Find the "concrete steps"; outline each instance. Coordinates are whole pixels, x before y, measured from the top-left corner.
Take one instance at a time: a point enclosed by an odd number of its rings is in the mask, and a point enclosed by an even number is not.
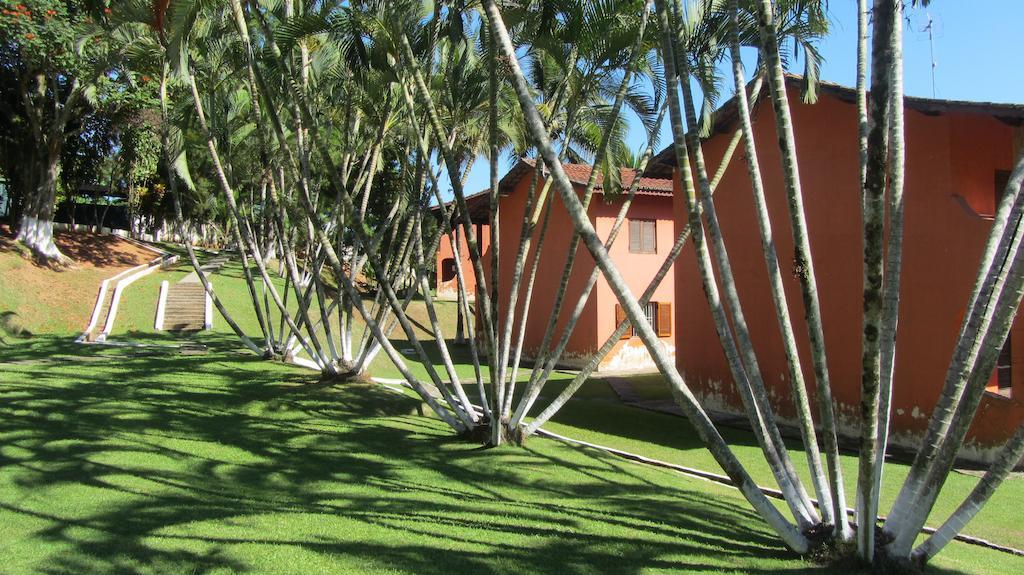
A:
[[[163,328],[168,331],[196,331],[205,329],[207,321],[206,314],[206,293],[201,283],[183,282],[168,286],[164,314],[164,321]]]
[[[165,282],[166,293],[161,293],[161,300],[158,304],[156,328],[168,331],[197,331],[207,329],[212,326],[213,316],[212,306],[208,306],[206,292],[197,274],[193,271],[175,284],[169,285]],[[229,255],[223,254],[201,266],[202,271],[212,282],[212,277],[229,259]]]

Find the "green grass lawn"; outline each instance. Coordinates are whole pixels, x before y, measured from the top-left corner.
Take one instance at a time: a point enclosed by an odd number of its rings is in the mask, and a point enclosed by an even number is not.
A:
[[[720,468],[684,419],[622,405],[607,385],[598,378],[585,383],[566,407],[545,427],[554,432],[707,471],[721,472]],[[1013,478],[1006,481],[978,517],[964,529],[966,533],[1018,548],[1024,548],[1024,526],[1017,517],[1016,502],[1024,500],[1024,479]],[[160,276],[166,276],[174,282],[192,268],[183,263],[177,271],[155,274],[138,282],[125,292],[126,321],[135,313],[149,323],[118,323],[125,336],[145,339],[151,335]],[[213,283],[234,317],[250,334],[258,330],[239,265],[230,264],[213,276]],[[745,430],[723,427],[721,431],[758,484],[775,487],[776,483],[752,434]],[[928,524],[937,525],[948,516],[977,483],[977,477],[956,472],[950,476]],[[883,481],[881,509],[885,512],[894,499],[907,471],[906,462],[892,462],[887,465]],[[631,381],[638,394],[647,399],[666,399],[671,397],[660,374],[630,376]],[[572,377],[571,372],[556,372],[533,412],[538,412]],[[856,482],[857,464],[855,454],[845,454],[842,458],[848,499],[852,501]],[[451,346],[460,377],[470,378],[473,372],[467,346]],[[402,375],[382,352],[371,366],[371,375],[398,378]],[[807,472],[806,458],[799,442],[791,441],[788,446],[809,491],[814,491]],[[455,311],[453,302],[438,302],[439,315],[447,335],[454,333]],[[224,321],[218,321],[212,333],[193,334],[194,339],[224,338],[232,334]],[[411,353],[404,353],[406,362],[418,377],[427,378],[426,367]],[[429,341],[424,344],[436,368],[447,379],[436,345]],[[409,314],[420,323],[427,324],[422,302],[413,302]],[[408,352],[410,346],[406,340],[395,338],[395,348]],[[476,398],[476,385],[468,384],[467,392],[471,398]],[[519,381],[529,378],[529,369],[525,367],[519,373]],[[427,332],[420,330],[419,337],[427,337]]]
[[[460,553],[459,566],[440,560],[436,569],[508,571],[521,560],[527,571],[637,571],[693,569],[751,571],[821,570],[784,553],[735,491],[535,438],[526,449],[506,448],[482,452],[452,439],[446,428],[434,419],[408,415],[416,405],[375,388],[309,386],[317,374],[245,356],[224,320],[216,318],[213,331],[187,335],[154,332],[153,326],[160,281],[178,281],[192,269],[184,263],[139,280],[125,291],[112,340],[175,344],[187,338],[209,345],[211,355],[185,357],[167,349],[142,351],[65,345],[66,339],[37,338],[0,349],[0,361],[15,359],[28,363],[0,364],[0,515],[12,512],[11,522],[0,517],[0,542],[28,562],[17,570],[40,571],[40,555],[17,545],[40,545],[31,533],[52,532],[59,523],[60,537],[46,536],[45,555],[75,558],[62,570],[187,571],[306,571],[310,569],[432,571],[429,561],[400,544],[402,531],[421,554]],[[546,428],[562,434],[709,471],[720,470],[684,419],[623,406],[603,381],[589,381]],[[693,550],[671,550],[645,531],[646,521],[677,526],[691,522],[677,513],[734,522],[759,543],[742,543],[745,552],[715,548],[707,558]],[[1024,531],[1014,513],[1024,482],[1009,480],[966,532],[1008,545],[1024,548]],[[956,543],[941,554],[936,566],[966,572],[1011,572],[1024,570],[1024,560]],[[242,328],[254,335],[259,332],[238,264],[230,264],[211,277],[219,295]],[[594,552],[570,552],[567,564],[538,562],[541,548],[563,557],[566,534],[552,525],[636,540],[633,545],[603,541]],[[750,432],[725,427],[721,430],[759,484],[775,485]],[[606,526],[578,510],[610,516],[639,484],[650,497],[642,521]],[[952,475],[932,523],[975,485],[974,476]],[[373,468],[400,482],[369,488],[361,471],[354,486],[345,468],[383,459],[386,463]],[[661,376],[640,376],[634,382],[644,398],[666,397]],[[907,468],[898,464],[887,466],[882,509],[892,498]],[[369,500],[387,509],[387,519],[369,520],[366,508],[354,520],[345,512]],[[521,502],[558,501],[568,496],[582,499],[546,514]],[[401,376],[383,353],[370,368],[373,376]],[[452,347],[460,376],[472,375],[467,347]],[[454,303],[438,303],[447,336],[454,333]],[[568,372],[557,372],[536,410],[572,377]],[[378,436],[402,441],[382,451],[376,442],[359,446],[356,438]],[[143,529],[133,542],[123,539],[137,507]],[[850,496],[855,480],[855,458],[843,457]],[[616,554],[644,558],[633,567],[601,557]],[[417,323],[427,324],[422,302],[414,302],[409,312]],[[398,520],[410,505],[430,507],[431,512],[414,511],[409,521]],[[422,378],[427,369],[406,352],[407,363]],[[389,556],[384,563],[367,558],[363,546]],[[616,488],[596,491],[592,482],[599,477]],[[452,517],[448,518],[448,497],[462,501]],[[441,368],[436,345],[426,344],[433,363]],[[790,445],[799,466],[805,468],[798,444]],[[409,342],[396,336],[394,346],[408,352]],[[482,557],[466,557],[463,540]],[[346,543],[312,544],[325,536]],[[574,545],[594,546],[590,539],[573,538]],[[46,437],[48,425],[57,427],[60,437]],[[656,497],[646,491],[653,484],[665,492]],[[535,534],[528,517],[542,517]],[[530,472],[524,478],[514,462],[522,462]],[[13,505],[12,501],[37,502],[41,507]],[[437,475],[440,464],[457,466]],[[393,506],[381,490],[396,494]]]
[[[65,339],[39,337],[0,349],[0,533],[4,573],[272,573],[351,572],[422,573],[645,573],[652,572],[791,573],[848,572],[845,568],[819,566],[789,554],[734,490],[544,439],[531,440],[525,448],[483,449],[456,439],[438,420],[417,414],[420,402],[373,385],[315,385],[315,373],[241,354],[232,338],[209,336],[210,354],[186,356],[171,350],[72,345]],[[1021,559],[956,543],[938,558],[932,572],[1019,573]]]

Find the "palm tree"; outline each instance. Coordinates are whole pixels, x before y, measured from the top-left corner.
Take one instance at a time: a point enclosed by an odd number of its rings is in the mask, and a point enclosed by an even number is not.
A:
[[[499,40],[499,46],[510,63],[513,84],[530,133],[550,171],[556,187],[571,217],[576,229],[622,305],[635,330],[639,333],[662,373],[668,378],[678,401],[686,414],[719,463],[735,482],[744,495],[788,545],[799,551],[806,551],[809,546],[807,538],[781,515],[777,509],[768,502],[727,446],[674,367],[672,361],[658,345],[658,339],[638,304],[610,259],[571,184],[545,131],[542,119],[532,98],[526,81],[515,57],[515,50],[494,0],[484,0],[485,15]],[[665,2],[658,1],[659,22],[668,45],[673,41]],[[670,88],[669,98],[673,124],[681,124],[677,93]],[[671,81],[668,86],[678,86],[674,63],[670,57],[666,62],[666,73]],[[677,150],[686,146],[677,135],[676,140]],[[678,135],[683,130],[673,130]]]
[[[902,122],[902,3],[879,0],[874,3],[874,27],[872,51],[872,89],[869,101],[870,128],[867,137],[863,184],[864,270],[864,317],[862,347],[862,366],[861,435],[858,486],[858,547],[862,560],[873,561],[875,548],[874,542],[879,493],[894,362],[896,325],[899,299],[899,278],[902,238],[903,127]],[[883,260],[885,201],[888,186],[889,201],[889,249]]]
[[[814,41],[826,31],[821,3],[806,1],[656,1],[652,27],[650,2],[520,2],[444,3],[391,2],[258,4],[236,0],[217,6],[198,1],[164,4],[154,38],[164,74],[165,150],[176,195],[188,194],[188,159],[215,175],[226,229],[239,247],[262,340],[256,351],[302,357],[327,375],[360,373],[380,351],[398,368],[406,382],[454,432],[491,445],[528,438],[568,401],[630,325],[641,337],[679,404],[709,450],[762,518],[790,548],[804,554],[816,543],[846,540],[849,531],[808,225],[803,211],[796,141],[784,78],[784,41],[791,40],[804,58],[805,100],[813,100],[818,58]],[[897,332],[903,179],[899,2],[876,0],[870,108],[865,73],[860,83],[866,259],[862,449],[857,504],[861,558],[924,562],[941,549],[982,506],[1024,451],[1024,430],[1017,433],[970,496],[930,539],[912,547],[963,441],[1024,290],[1022,160],[1018,161],[997,215],[943,391],[924,445],[884,526],[884,545],[874,541]],[[788,515],[769,502],[731,451],[664,350],[641,310],[689,240],[693,242],[709,308],[755,434],[788,506]],[[652,154],[665,112],[672,125],[673,147],[689,207],[688,222],[648,288],[636,299],[608,256],[639,182],[626,192],[611,235],[602,242],[589,222],[587,207],[601,173],[612,177],[629,154],[621,142],[626,109],[642,119],[649,139],[637,165],[641,173]],[[712,193],[739,145],[745,159],[771,291],[817,502],[811,500],[782,440],[746,322]],[[750,110],[758,105],[763,85],[773,105],[813,366],[819,419],[815,424],[774,242]],[[561,271],[564,280],[572,271],[577,242],[582,242],[597,264],[582,293],[571,293],[563,280],[553,315],[568,305],[570,322],[560,331],[546,318],[544,345],[524,384],[519,378],[524,336],[549,220],[558,203],[569,213],[576,235]],[[559,396],[529,417],[596,282],[604,276],[628,317]],[[472,375],[459,370],[428,281],[430,266],[444,234],[467,237],[471,270],[456,269],[460,313],[479,324],[469,341]],[[532,154],[537,158],[517,243],[502,245],[497,187],[501,156]],[[739,125],[715,174],[704,162],[701,135],[726,81],[736,92]],[[491,171],[490,266],[467,207],[466,174],[481,154]],[[588,162],[592,176],[580,198],[561,167],[567,161]],[[750,85],[740,59],[742,48],[755,48],[761,57]],[[426,311],[427,335],[415,327],[408,311],[414,300]],[[512,250],[512,276],[498,275],[499,249]],[[403,356],[390,338],[399,329],[412,351]],[[727,57],[732,65],[728,81],[716,73]],[[867,7],[862,2],[860,38],[866,39]],[[441,190],[445,172],[454,192],[450,202]],[[867,46],[860,50],[859,69],[866,70]],[[280,260],[276,273],[268,265],[270,251]],[[410,362],[419,362],[427,377],[419,377]],[[477,293],[467,293],[471,273]]]
[[[789,313],[789,305],[784,291],[781,271],[773,239],[772,225],[769,218],[750,114],[744,88],[745,82],[743,65],[740,50],[740,14],[738,2],[734,0],[729,4],[732,15],[732,26],[729,45],[741,127],[744,134],[745,151],[765,257],[773,301],[780,328],[790,374],[791,387],[800,422],[802,439],[808,455],[808,462],[822,512],[822,519],[825,524],[834,525],[838,536],[844,538],[848,531],[845,513],[845,499],[834,429],[826,433],[827,452],[830,456],[829,479],[827,484],[821,464],[817,439],[805,388],[805,382]]]

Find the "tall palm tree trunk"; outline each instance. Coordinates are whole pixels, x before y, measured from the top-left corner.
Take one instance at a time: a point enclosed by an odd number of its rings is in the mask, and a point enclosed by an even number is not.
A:
[[[551,374],[560,360],[589,299],[590,295],[600,276],[600,270],[595,267],[592,271],[579,295],[570,316],[554,349],[544,358],[543,371],[532,377],[518,406],[509,424],[518,428],[547,383]],[[637,174],[634,178],[624,200],[617,213],[604,244],[609,251],[617,238],[630,207],[639,188],[641,179],[653,154],[653,147],[668,105],[664,105],[652,127],[648,132],[648,143],[636,170]],[[520,434],[520,438],[524,440],[530,434]],[[601,355],[602,360],[606,353]]]
[[[971,369],[964,389],[950,419],[946,435],[941,438],[910,508],[902,510],[903,516],[894,540],[887,550],[892,557],[901,558],[908,556],[916,535],[924,524],[952,468],[985,392],[985,388],[1003,347],[1024,294],[1024,223],[1018,213],[1017,217],[1008,224],[1006,230],[1012,236],[1005,258],[998,262],[997,271],[999,278],[996,288],[985,303],[987,319],[985,328],[975,335],[980,344],[976,359]]]
[[[679,161],[683,175],[684,188],[688,189],[688,199],[695,246],[700,254],[698,262],[704,268],[705,288],[727,357],[733,363],[735,380],[752,426],[768,462],[791,510],[803,529],[810,529],[818,520],[816,513],[789,456],[775,420],[745,320],[710,190],[696,129],[697,123],[690,91],[686,85],[681,88],[685,104],[687,125],[693,128],[685,132],[688,142],[686,160]],[[690,171],[691,162],[696,166],[700,188],[700,200],[707,222],[707,240],[696,207],[698,199]],[[713,273],[712,261],[717,264],[722,286],[719,293]],[[681,77],[688,78],[690,74],[684,73]],[[686,58],[676,58],[684,63]]]
[[[450,396],[429,359],[424,362],[427,371],[453,411],[441,406],[411,372],[380,326],[366,309],[359,294],[348,275],[343,273],[343,266],[321,222],[299,165],[289,147],[281,120],[274,106],[267,106],[267,111],[274,134],[298,185],[299,201],[308,218],[313,221],[317,239],[326,251],[327,259],[369,329],[410,385],[439,417],[458,432],[465,431],[472,423],[469,417]],[[357,214],[352,199],[340,178],[333,159],[319,135],[303,96],[295,87],[294,83],[288,82],[289,94],[298,104],[297,109],[303,116],[312,141],[326,167],[328,180],[342,202],[342,209],[351,214]],[[248,67],[262,96],[269,97],[270,92],[256,66],[244,14],[240,0],[231,0],[231,6],[242,41]],[[421,358],[428,358],[417,340],[414,330],[390,284],[386,281],[381,287],[400,324]],[[361,243],[367,258],[380,278],[387,276],[363,227],[364,223],[358,217],[353,228],[356,241]],[[289,70],[270,31],[264,26],[267,47],[285,71]]]
[[[903,199],[905,170],[902,44],[903,8],[901,2],[895,2],[890,43],[892,52],[892,61],[888,73],[890,78],[887,97],[889,109],[887,125],[888,133],[888,161],[886,175],[888,182],[888,239],[884,275],[884,286],[882,296],[882,324],[880,336],[880,360],[879,401],[877,417],[876,456],[872,464],[871,506],[877,515],[885,457],[890,426],[892,396],[896,357],[896,345],[900,297],[902,260],[904,203]]]
[[[218,182],[222,190],[231,215],[237,222],[241,220],[236,201],[234,192],[229,181],[207,121],[194,75],[190,74],[187,80],[192,96],[193,103],[217,177]],[[287,308],[278,295],[265,270],[261,267],[261,273],[282,313],[282,317],[288,324],[294,335],[304,341],[300,329],[287,312]],[[262,266],[260,257],[257,251],[258,247],[253,243],[252,238],[245,235],[245,244],[254,254],[254,259],[258,266]],[[307,342],[304,346],[310,354],[317,358]],[[236,227],[236,233],[241,229],[240,225]],[[239,242],[244,238],[238,237]]]
[[[618,326],[597,351],[589,358],[587,363],[549,405],[521,430],[522,441],[531,436],[564,406],[597,369],[602,361],[631,326],[627,318]],[[642,308],[647,305],[664,279],[672,269],[674,264],[690,237],[691,227],[687,224],[677,238],[663,261],[662,265],[651,280],[638,301],[638,305]],[[524,413],[522,420],[531,406],[532,402],[523,407]],[[523,404],[530,398],[524,398]]]
[[[884,461],[884,454],[878,451],[879,421],[883,415],[880,411],[884,318],[883,290],[888,280],[884,275],[885,204],[890,140],[891,87],[896,54],[897,28],[901,25],[896,0],[875,0],[873,13],[874,21],[872,44],[872,89],[869,99],[871,124],[868,136],[863,198],[863,232],[864,252],[862,366],[860,420],[860,448],[857,505],[858,530],[857,537],[858,553],[863,561],[870,562],[874,559],[876,521],[878,504],[874,482],[877,467]]]
[[[1000,450],[996,458],[971,492],[944,523],[922,543],[915,548],[911,556],[912,563],[918,566],[922,566],[956,537],[984,506],[996,489],[1009,475],[1024,456],[1024,425],[1018,427],[1015,433]]]
[[[758,222],[774,307],[779,325],[790,376],[790,382],[804,446],[812,479],[821,509],[823,522],[827,525],[834,525],[840,533],[845,531],[845,506],[839,507],[839,524],[835,516],[833,495],[825,476],[801,365],[776,249],[763,185],[745,87],[746,81],[741,57],[738,31],[739,23],[738,0],[732,0],[730,4],[732,27],[729,34],[733,76],[741,127],[744,134],[744,148]]]
[[[623,321],[588,360],[586,364],[549,405],[520,431],[523,442],[559,411],[598,368],[601,362],[621,339],[630,325],[628,319]],[[668,275],[686,243],[690,237],[692,228],[687,222],[639,300],[641,308],[647,305],[664,279]],[[714,193],[742,137],[742,131],[737,129],[711,183],[711,191]],[[519,408],[523,413],[518,417],[518,421],[523,422],[539,391],[524,397]],[[663,115],[667,108],[666,104],[655,123],[655,127],[649,134],[648,149],[645,156],[653,151],[654,137],[659,130]],[[752,95],[751,102],[756,102],[761,84],[758,80],[751,89]],[[614,225],[610,239],[616,234]],[[596,268],[594,273],[601,273]]]
[[[493,31],[488,28],[487,43],[489,64],[488,85],[488,145],[489,177],[489,209],[488,218],[491,256],[490,261],[491,272],[490,281],[492,309],[491,326],[498,330],[498,312],[500,272],[500,207],[498,158],[500,151],[498,140],[499,120],[498,115],[499,87],[497,48]],[[500,444],[504,438],[501,421],[504,411],[502,387],[505,383],[504,366],[501,362],[502,354],[492,347],[492,355],[497,355],[496,372],[492,372],[492,402],[490,406],[491,430],[491,443],[495,445]],[[524,240],[521,236],[520,244],[521,248]],[[516,292],[513,287],[513,299]]]
[[[177,186],[177,177],[172,170],[175,163],[169,140],[168,131],[170,129],[169,114],[168,84],[169,68],[166,58],[162,58],[163,62],[159,90],[160,105],[162,122],[160,130],[161,146],[164,151],[166,164],[168,171],[167,178],[174,205],[176,225],[181,236],[191,263],[206,293],[210,294],[212,301],[227,323],[246,347],[258,355],[262,355],[265,351],[260,349],[244,332],[234,320],[212,288],[196,257],[190,237],[186,233],[182,215],[180,195]]]
[[[764,58],[775,118],[794,247],[794,268],[798,272],[814,370],[821,432],[828,464],[836,521],[846,502],[838,500],[838,494],[843,493],[842,477],[835,417],[816,279],[802,194],[792,117],[789,105],[772,4],[771,0],[757,0],[756,7],[758,26],[761,39],[761,52]]]

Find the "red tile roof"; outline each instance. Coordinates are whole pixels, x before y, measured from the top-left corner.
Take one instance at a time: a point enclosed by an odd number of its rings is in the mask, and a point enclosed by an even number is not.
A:
[[[531,176],[536,166],[536,160],[532,158],[521,158],[519,162],[506,173],[499,183],[499,188],[503,196],[511,193],[515,186],[522,178]],[[490,190],[484,189],[477,193],[466,196],[465,200],[473,222],[478,223],[487,223],[490,209]],[[668,179],[641,177],[637,191],[637,195],[668,197],[673,195],[672,180]],[[562,163],[562,167],[573,184],[583,186],[587,184],[591,171],[591,166],[587,164]],[[635,169],[628,168],[620,168],[620,175],[623,192],[627,192],[637,174]],[[602,175],[599,171],[594,190],[598,193],[603,193]],[[439,205],[429,208],[436,217],[440,215]],[[545,167],[544,174],[549,173]],[[450,205],[451,200],[444,205]]]
[[[471,221],[475,223],[488,223],[490,210],[490,189],[485,189],[479,192],[465,196],[466,205],[471,217]],[[436,217],[441,218],[440,206],[435,205],[429,208]],[[446,208],[455,200],[453,199],[443,204]],[[453,214],[453,217],[458,221],[458,214]]]
[[[673,196],[673,185],[672,180],[668,179],[641,177],[637,191],[637,195]],[[562,167],[572,183],[585,186],[591,174],[591,164],[581,164],[563,163]],[[629,168],[620,168],[620,180],[623,191],[628,191],[637,175],[636,170]],[[595,187],[596,192],[603,193],[602,176],[599,170]],[[522,158],[519,165],[525,164],[531,168],[535,167],[536,160],[532,158]],[[516,181],[524,175],[522,170],[514,169],[507,174],[514,177]],[[502,182],[503,185],[514,185],[515,182]]]

